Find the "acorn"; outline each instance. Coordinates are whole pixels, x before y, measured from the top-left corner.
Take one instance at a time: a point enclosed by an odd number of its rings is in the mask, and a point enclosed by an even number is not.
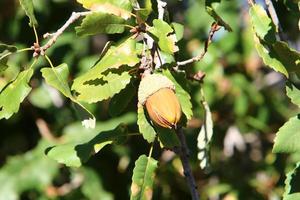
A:
[[[146,109],[151,120],[158,125],[167,128],[176,128],[177,124],[181,117],[181,107],[178,99],[175,93],[175,86],[171,80],[164,76],[160,74],[151,74],[143,77],[140,83],[138,93],[138,99],[140,104],[146,107]]]

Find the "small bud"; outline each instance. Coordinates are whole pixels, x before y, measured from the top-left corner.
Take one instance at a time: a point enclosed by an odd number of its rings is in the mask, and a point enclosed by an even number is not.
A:
[[[146,75],[142,80],[139,87],[138,98],[139,96],[139,103],[146,106],[147,111],[152,121],[161,126],[167,128],[175,128],[177,124],[181,117],[181,109],[180,104],[176,95],[174,91],[175,87],[172,81],[162,75],[156,74]]]

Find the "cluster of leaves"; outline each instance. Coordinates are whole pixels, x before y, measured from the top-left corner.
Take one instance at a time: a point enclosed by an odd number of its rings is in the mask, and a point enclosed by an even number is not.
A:
[[[141,8],[137,1],[121,0],[77,0],[89,12],[75,29],[78,36],[91,36],[102,33],[123,36],[116,43],[108,44],[100,56],[96,56],[84,63],[79,75],[69,83],[70,71],[75,63],[68,62],[68,58],[63,59],[65,63],[56,66],[46,67],[41,58],[32,60],[32,65],[23,71],[19,69],[9,76],[11,67],[7,56],[30,50],[0,43],[0,74],[5,76],[4,83],[0,81],[0,119],[10,117],[19,110],[20,105],[28,95],[31,103],[38,108],[49,108],[50,86],[58,91],[72,102],[79,106],[80,116],[84,118],[82,124],[95,129],[85,129],[78,123],[64,127],[62,141],[50,143],[42,140],[36,149],[16,158],[12,158],[1,170],[0,177],[13,177],[11,182],[3,189],[3,193],[11,194],[5,199],[17,199],[18,195],[35,188],[41,195],[58,173],[59,166],[53,160],[71,167],[81,168],[71,173],[82,175],[86,177],[81,184],[81,195],[89,199],[112,198],[110,194],[100,191],[102,187],[94,171],[82,166],[93,154],[97,153],[110,143],[123,144],[131,133],[126,125],[137,122],[138,126],[137,130],[148,143],[153,144],[158,137],[161,147],[171,148],[179,143],[173,131],[155,127],[149,120],[146,112],[142,106],[134,106],[134,113],[129,113],[120,117],[133,103],[136,105],[136,96],[140,75],[146,62],[142,59],[150,60],[150,67],[155,68],[154,73],[160,73],[169,78],[176,85],[176,92],[184,114],[183,125],[193,117],[203,119],[204,123],[198,135],[198,157],[202,169],[208,165],[209,142],[212,136],[212,119],[216,113],[211,113],[203,94],[205,92],[207,100],[221,116],[224,111],[229,125],[236,124],[245,132],[253,129],[265,132],[270,131],[266,123],[271,112],[265,105],[270,94],[261,94],[242,73],[227,74],[217,59],[224,56],[228,66],[232,65],[237,66],[241,60],[251,58],[253,37],[255,48],[264,63],[291,80],[287,85],[287,94],[298,107],[299,91],[292,82],[294,74],[299,75],[299,52],[289,47],[288,43],[278,40],[277,35],[278,31],[263,7],[258,4],[251,5],[249,12],[252,30],[245,30],[242,40],[245,44],[244,55],[233,52],[240,47],[239,34],[235,2],[208,1],[192,3],[187,11],[187,28],[191,29],[194,35],[198,35],[200,30],[206,33],[213,20],[228,31],[234,31],[228,35],[224,33],[220,41],[217,37],[201,63],[196,63],[191,71],[173,72],[179,54],[183,54],[179,41],[183,38],[183,26],[177,23],[170,23],[156,17],[156,2],[148,0],[144,0]],[[158,170],[158,161],[150,155],[138,155],[132,175],[131,199],[147,199],[151,196],[154,179],[154,171]],[[292,153],[297,157],[299,149],[296,142],[298,121],[298,115],[289,120],[278,132],[273,151],[278,152]],[[243,195],[242,189],[224,179],[216,186],[207,186],[201,195],[208,196],[227,193],[234,197]],[[299,163],[297,163],[295,168],[288,173],[284,198],[289,199],[296,199],[299,194],[295,192],[294,185]],[[107,122],[96,121],[94,116],[96,104],[109,99],[108,112],[114,119]],[[33,5],[31,0],[19,0],[30,20],[30,27],[37,27],[37,21],[33,13]],[[199,84],[188,82],[185,77],[201,69],[207,74],[201,91]],[[46,84],[32,90],[30,82],[38,72],[38,65],[42,65],[41,74]],[[36,176],[29,176],[17,182],[19,174],[23,173],[24,168],[18,168],[23,162],[28,163],[29,174],[40,173]],[[75,41],[65,33],[57,41],[57,45]],[[187,41],[187,47],[201,49],[201,45],[193,47],[199,40],[198,38],[192,41]],[[276,112],[286,116],[276,103]],[[225,110],[226,104],[233,108],[230,114]],[[257,106],[257,112],[251,113],[249,107]],[[201,10],[204,22],[197,20]],[[50,47],[45,55],[53,55]],[[43,157],[43,152],[46,148],[46,155],[52,159]],[[44,171],[42,166],[47,166],[50,171]],[[225,127],[217,127],[221,133]],[[34,168],[33,165],[41,166],[41,169]],[[228,81],[231,88],[226,88]],[[222,122],[215,119],[215,124]],[[233,9],[229,12],[226,6]],[[39,98],[49,99],[40,101]],[[218,109],[219,103],[223,107]],[[216,158],[212,158],[214,164]],[[13,168],[14,174],[10,173]],[[82,48],[80,43],[78,49]]]
[[[83,137],[78,137],[74,140],[66,138],[66,143],[49,147],[46,154],[51,158],[70,167],[78,167],[88,160],[91,155],[98,152],[105,146],[112,143],[120,143],[128,134],[124,125],[120,125],[114,129],[105,131],[95,128],[95,118],[82,103],[92,104],[111,98],[111,114],[116,117],[124,110],[131,99],[124,100],[124,92],[126,96],[131,89],[130,85],[138,79],[142,56],[150,60],[151,52],[150,43],[143,40],[139,42],[133,36],[129,36],[115,45],[109,46],[104,54],[88,71],[74,79],[71,87],[68,82],[69,72],[69,66],[64,63],[54,67],[49,57],[44,56],[52,68],[41,68],[41,73],[46,83],[59,91],[65,96],[88,112],[93,117],[82,122],[83,126],[94,128],[93,132]],[[78,36],[85,36],[103,33],[110,34],[123,33],[127,27],[134,29],[137,24],[139,30],[142,25],[147,27],[140,33],[136,33],[153,40],[160,48],[155,50],[158,58],[161,54],[169,59],[154,64],[161,67],[174,61],[174,53],[179,50],[175,43],[182,37],[183,27],[179,24],[173,24],[173,27],[161,19],[154,19],[152,27],[145,22],[152,11],[151,1],[146,1],[147,7],[140,9],[137,2],[123,1],[104,1],[80,0],[81,5],[90,11],[83,19],[81,25],[75,28]],[[19,110],[20,103],[26,98],[31,90],[29,82],[33,75],[36,59],[28,69],[19,73],[16,78],[2,89],[0,98],[1,118],[9,118]],[[143,196],[147,195],[152,188],[153,180],[153,172],[157,166],[157,162],[153,158],[142,155],[137,161],[133,172],[132,199],[139,199]],[[162,73],[174,82],[176,86],[176,92],[187,120],[191,118],[193,112],[189,94],[179,84],[168,69],[161,69],[156,73]],[[142,107],[138,111],[138,123],[140,132],[149,143],[154,143],[157,133],[148,120]],[[162,146],[170,148],[179,144],[174,133],[170,134],[168,130],[162,130],[159,136]],[[32,1],[19,1],[30,20],[30,24],[34,29],[37,24],[33,11]],[[1,44],[3,48],[3,58],[14,52],[17,49],[8,45]],[[153,67],[153,63],[146,67]],[[118,104],[118,109],[114,108]]]
[[[290,47],[286,42],[276,40],[276,29],[274,24],[262,7],[258,5],[254,5],[250,8],[250,12],[255,40],[255,46],[259,55],[260,55],[266,65],[283,74],[288,78],[294,73],[298,77],[300,70],[300,53]],[[299,125],[298,115],[288,120],[279,130],[276,135],[273,150],[274,153],[297,153],[299,150],[296,139],[299,134],[297,128]],[[283,199],[298,199],[300,194],[295,188],[298,186],[292,185],[293,179],[293,175],[297,173],[297,167],[287,174],[285,193],[284,193]],[[292,82],[291,81],[287,81],[286,91],[287,95],[295,105],[299,106],[299,99],[300,91]]]

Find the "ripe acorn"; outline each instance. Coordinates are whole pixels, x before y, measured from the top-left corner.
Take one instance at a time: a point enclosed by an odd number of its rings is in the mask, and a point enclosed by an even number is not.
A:
[[[171,80],[164,76],[159,74],[151,74],[145,76],[141,81],[139,87],[138,95],[138,99],[140,104],[146,107],[148,113],[151,120],[158,125],[167,128],[176,128],[176,126],[181,117],[181,107],[178,99],[175,93],[175,86]]]

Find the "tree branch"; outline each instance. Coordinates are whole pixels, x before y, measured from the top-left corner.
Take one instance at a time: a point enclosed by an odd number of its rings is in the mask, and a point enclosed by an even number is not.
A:
[[[204,56],[206,53],[208,49],[208,47],[212,41],[212,39],[215,33],[216,32],[222,27],[220,26],[215,22],[211,25],[211,27],[208,38],[205,43],[204,49],[202,53],[194,57],[184,61],[181,61],[177,62],[177,66],[175,67],[182,66],[183,66],[191,63],[200,61]]]
[[[59,36],[73,23],[78,19],[81,17],[85,16],[92,13],[91,11],[88,11],[84,12],[73,12],[70,17],[61,28],[60,28],[54,33],[47,33],[42,36],[45,38],[51,37],[46,44],[41,47],[40,46],[40,45],[35,43],[33,47],[35,51],[33,56],[36,57],[37,57],[40,55],[45,55],[45,51],[51,47],[56,41]]]
[[[278,17],[276,13],[276,11],[271,0],[265,0],[265,3],[267,7],[267,10],[272,20],[276,27],[276,30],[278,33],[280,40],[284,40],[284,36],[282,34],[282,30]]]
[[[177,154],[178,154],[181,160],[184,171],[184,174],[186,178],[191,194],[192,198],[192,200],[198,200],[200,199],[199,194],[197,190],[197,186],[194,178],[192,172],[189,162],[189,150],[186,141],[184,133],[182,127],[178,127],[176,130],[176,133],[179,140],[181,144],[181,146],[176,148],[175,147],[173,151]]]

